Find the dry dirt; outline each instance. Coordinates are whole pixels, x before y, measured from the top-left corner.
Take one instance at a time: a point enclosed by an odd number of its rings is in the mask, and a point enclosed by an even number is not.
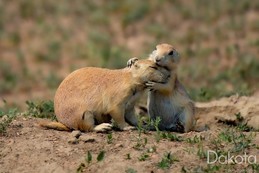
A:
[[[156,142],[156,132],[141,133],[140,139],[143,145],[137,149],[138,139],[138,131],[113,131],[110,143],[107,142],[107,134],[103,133],[85,133],[80,136],[78,140],[73,139],[72,133],[52,130],[47,130],[40,128],[37,124],[41,119],[24,117],[20,116],[13,121],[7,131],[7,135],[0,137],[0,172],[4,173],[27,172],[55,172],[59,173],[68,172],[107,172],[149,172],[184,172],[183,168],[189,172],[199,171],[204,172],[203,168],[208,166],[205,159],[201,159],[197,155],[199,145],[189,143],[185,141],[170,141],[166,138]],[[184,134],[177,134],[185,139],[200,135],[204,139],[203,146],[206,150],[211,148],[211,140],[215,139],[222,130],[233,127],[217,122],[227,120],[235,120],[235,114],[239,112],[249,122],[247,123],[258,130],[259,124],[259,101],[258,99],[259,93],[251,97],[244,97],[234,96],[206,103],[197,103],[198,126],[206,124],[211,128],[209,130],[201,132],[191,132]],[[169,169],[160,169],[157,165],[161,160],[166,152],[170,152],[178,161],[173,162]],[[229,172],[230,170],[236,172],[241,172],[249,165],[245,164],[237,164],[225,168],[221,168],[219,172]],[[256,155],[257,159],[259,158],[259,153],[258,148],[251,148],[246,150],[248,153]],[[98,162],[96,158],[100,151],[106,151],[103,160]],[[259,135],[256,131],[252,143],[258,146],[259,142]],[[88,165],[86,158],[88,150],[92,155],[92,161]],[[144,161],[140,161],[141,155],[146,153],[150,156]],[[146,144],[144,143],[146,137]]]

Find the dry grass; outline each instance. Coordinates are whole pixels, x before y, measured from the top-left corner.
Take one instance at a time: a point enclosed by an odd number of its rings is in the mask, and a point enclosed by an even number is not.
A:
[[[242,0],[238,3],[224,0],[209,2],[202,0],[196,0],[191,2],[174,0],[169,2],[156,0],[148,3],[136,1],[111,2],[101,1],[83,1],[77,2],[63,1],[57,2],[40,0],[34,1],[22,0],[18,2],[10,1],[1,1],[0,6],[0,60],[1,64],[0,75],[2,79],[0,83],[0,94],[10,103],[15,102],[17,96],[22,98],[15,104],[24,105],[24,100],[41,98],[52,99],[55,88],[64,77],[73,70],[85,66],[98,66],[112,68],[118,68],[125,67],[127,59],[136,56],[144,58],[154,49],[154,45],[162,42],[166,42],[174,45],[182,55],[182,59],[179,71],[180,78],[186,86],[194,100],[203,101],[235,93],[246,94],[252,94],[258,87],[258,74],[259,70],[258,49],[258,37],[259,19],[258,15],[259,3],[255,1]],[[43,93],[38,96],[27,97],[22,95],[39,91]]]

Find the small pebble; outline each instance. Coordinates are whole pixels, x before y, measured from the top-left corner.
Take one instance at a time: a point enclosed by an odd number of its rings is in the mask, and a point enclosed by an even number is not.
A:
[[[95,142],[96,141],[95,138],[91,137],[92,136],[83,135],[82,136],[81,135],[79,139],[84,142],[86,143],[87,142]]]
[[[3,122],[8,120],[8,116],[6,115],[5,115],[1,118],[1,122],[2,120]]]
[[[79,140],[77,138],[73,137],[72,139],[71,137],[68,141],[69,144],[78,144],[79,142]]]
[[[72,137],[79,138],[81,136],[81,132],[77,130],[75,130],[71,132]]]
[[[123,144],[116,144],[114,147],[116,148],[123,147]]]

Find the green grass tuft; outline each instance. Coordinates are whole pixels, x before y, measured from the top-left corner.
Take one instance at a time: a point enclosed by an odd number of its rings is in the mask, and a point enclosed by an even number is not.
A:
[[[26,101],[27,109],[26,113],[25,111],[25,116],[29,116],[39,118],[48,118],[52,120],[56,120],[56,117],[54,111],[54,105],[53,101],[49,100],[47,101],[36,102],[30,101]]]

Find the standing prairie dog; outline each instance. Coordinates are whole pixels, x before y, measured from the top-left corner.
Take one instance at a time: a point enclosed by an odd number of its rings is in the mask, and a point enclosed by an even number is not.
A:
[[[167,83],[148,82],[147,85],[150,90],[148,94],[148,101],[147,105],[148,109],[148,113],[151,119],[151,120],[155,120],[159,116],[161,120],[158,126],[160,130],[165,130],[179,132],[188,132],[193,129],[196,121],[194,114],[194,105],[183,85],[178,81],[176,72],[179,59],[179,55],[172,45],[166,44],[159,44],[154,51],[150,54],[149,59],[155,62],[159,66],[163,67],[170,71],[170,76]],[[128,61],[128,67],[137,62],[138,58],[133,58]],[[151,130],[153,129],[151,126]]]
[[[144,84],[150,81],[159,82],[165,82],[169,75],[168,71],[164,70],[164,68],[157,66],[153,61],[147,60],[143,60],[135,63],[133,68],[128,68],[113,70],[101,68],[88,67],[77,70],[73,72],[65,78],[58,88],[55,95],[54,102],[55,114],[59,122],[41,123],[40,125],[47,128],[62,130],[98,131],[104,131],[111,129],[110,121],[112,118],[121,130],[128,130],[134,128],[126,123],[126,121],[133,126],[137,126],[137,120],[134,114],[134,107],[135,103],[146,87]]]

